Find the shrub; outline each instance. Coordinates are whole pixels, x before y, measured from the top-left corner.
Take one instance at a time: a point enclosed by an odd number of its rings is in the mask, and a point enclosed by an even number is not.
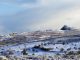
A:
[[[26,49],[23,49],[22,53],[24,54],[22,55],[27,55],[29,53],[26,53]]]
[[[77,54],[80,54],[80,51],[77,51]]]
[[[39,49],[45,51],[50,51],[52,49],[50,48],[41,47],[39,44],[39,46],[35,46],[32,48]]]
[[[71,51],[66,54],[68,55],[72,55],[76,54],[72,51]]]
[[[62,52],[65,50],[62,48],[59,50]]]

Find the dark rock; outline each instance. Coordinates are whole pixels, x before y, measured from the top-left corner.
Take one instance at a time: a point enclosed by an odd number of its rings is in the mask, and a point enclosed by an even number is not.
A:
[[[61,29],[62,30],[72,30],[72,28],[67,26],[68,25],[64,25]]]

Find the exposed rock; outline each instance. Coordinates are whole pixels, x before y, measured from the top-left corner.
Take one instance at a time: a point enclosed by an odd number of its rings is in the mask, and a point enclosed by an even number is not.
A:
[[[72,30],[72,28],[67,26],[68,25],[64,25],[61,29],[62,30]]]

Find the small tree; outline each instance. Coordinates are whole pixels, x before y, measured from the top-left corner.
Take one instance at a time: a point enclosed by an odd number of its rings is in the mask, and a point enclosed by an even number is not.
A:
[[[29,53],[26,53],[26,49],[23,49],[22,53],[24,54],[22,55],[27,55]]]
[[[62,52],[65,50],[62,48],[59,50]]]

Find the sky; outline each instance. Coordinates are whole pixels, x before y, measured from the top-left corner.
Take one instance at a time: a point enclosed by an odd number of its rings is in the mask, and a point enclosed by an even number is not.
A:
[[[0,33],[2,33],[3,35],[3,33],[18,32],[22,32],[33,31],[38,30],[53,29],[60,29],[63,25],[67,25],[72,27],[79,28],[80,24],[79,21],[80,23],[80,0],[0,0]]]

